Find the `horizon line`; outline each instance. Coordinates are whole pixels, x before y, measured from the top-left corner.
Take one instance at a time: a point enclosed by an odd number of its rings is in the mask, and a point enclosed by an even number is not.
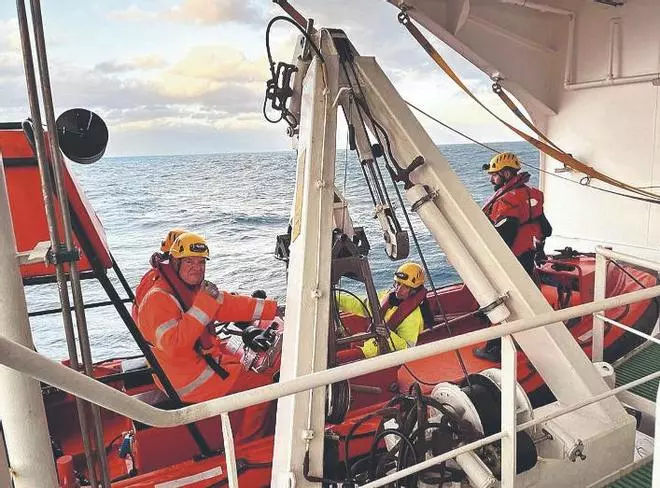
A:
[[[115,154],[103,156],[103,159],[124,158],[147,157],[164,157],[187,156],[202,156],[220,154],[259,154],[278,153],[293,152],[296,150],[292,149],[285,149],[250,151],[226,151],[204,152],[177,153],[159,154]],[[521,139],[521,140],[487,141],[482,142],[485,144],[500,144],[523,143],[527,144],[538,151],[535,147],[526,141]],[[461,146],[470,145],[479,146],[479,144],[471,142],[467,142],[463,143],[435,143],[435,145],[439,147],[454,146]],[[339,151],[343,149],[336,149]]]

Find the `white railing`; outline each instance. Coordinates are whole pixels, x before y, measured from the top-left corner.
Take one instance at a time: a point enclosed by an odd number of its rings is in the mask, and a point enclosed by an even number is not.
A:
[[[512,372],[513,377],[503,377],[503,399],[506,395],[506,391],[515,387],[515,353],[506,350],[514,347],[510,338],[512,334],[626,305],[660,296],[660,285],[626,294],[518,320],[380,356],[293,379],[174,410],[161,410],[64,366],[4,337],[0,337],[0,363],[112,411],[146,424],[158,427],[170,427],[187,424],[300,392],[396,366],[414,360],[425,358],[503,336],[503,372]],[[659,372],[564,408],[552,414],[518,426],[515,423],[515,402],[512,395],[508,395],[510,405],[503,405],[502,410],[509,420],[502,432],[410,467],[392,475],[400,478],[499,439],[515,438],[514,433],[568,412],[581,408],[660,376]],[[511,488],[515,474],[515,441],[504,445],[503,458],[508,461],[502,465],[502,486]],[[231,485],[236,487],[235,464],[232,446],[227,451]],[[372,487],[381,486],[391,481],[382,478],[365,486]],[[226,446],[230,441],[231,431],[226,428]],[[223,422],[224,428],[229,422]]]
[[[660,271],[660,263],[655,261],[650,260],[615,251],[611,249],[600,246],[596,246],[595,250],[596,254],[596,260],[594,280],[594,302],[604,299],[606,291],[607,261],[610,260],[621,261],[653,270]],[[654,342],[658,340],[641,334],[637,331],[617,322],[611,320],[604,316],[603,311],[598,311],[593,314],[592,345],[592,362],[598,362],[603,360],[604,338],[604,323],[606,322],[621,328],[636,335],[641,335]]]

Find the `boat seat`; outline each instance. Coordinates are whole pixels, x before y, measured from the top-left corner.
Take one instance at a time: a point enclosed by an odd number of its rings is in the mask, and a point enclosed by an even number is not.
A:
[[[128,393],[133,389],[142,387],[153,384],[152,370],[144,357],[140,357],[138,358],[126,359],[121,361],[120,366],[121,372],[124,373],[124,388]]]
[[[199,448],[190,435],[186,426],[180,426],[168,428],[155,428],[137,421],[133,421],[134,439],[134,455],[136,468],[141,472],[148,472],[187,461],[200,454]],[[223,446],[223,441],[220,417],[213,417],[195,423],[211,449],[216,450]],[[158,388],[156,388],[133,395],[133,397],[143,402],[155,407],[166,410],[171,410],[180,407]]]

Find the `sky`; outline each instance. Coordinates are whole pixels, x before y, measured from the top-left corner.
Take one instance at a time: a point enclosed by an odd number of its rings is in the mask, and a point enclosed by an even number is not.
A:
[[[42,3],[56,115],[69,108],[84,107],[99,113],[109,125],[110,139],[107,155],[147,155],[284,150],[291,147],[283,124],[266,123],[261,113],[268,70],[264,39],[267,20],[283,12],[269,0],[87,0],[59,0]],[[384,0],[295,0],[291,2],[318,26],[343,28],[360,54],[374,56],[403,97],[451,125],[482,141],[516,140],[512,134],[493,120],[453,84],[433,63],[395,18],[399,10]],[[0,121],[19,121],[29,115],[14,2],[0,2]],[[487,76],[439,41],[433,42],[468,85],[491,107],[497,104]],[[273,27],[272,45],[275,59],[290,62],[296,37],[293,27],[280,22]],[[420,118],[436,144],[467,142],[434,123]]]

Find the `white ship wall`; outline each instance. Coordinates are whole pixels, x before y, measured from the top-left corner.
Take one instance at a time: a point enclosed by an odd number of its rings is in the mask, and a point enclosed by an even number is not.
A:
[[[622,7],[612,7],[590,0],[539,1],[505,0],[407,0],[412,17],[488,74],[501,73],[503,86],[521,101],[539,127],[561,148],[600,171],[635,186],[660,185],[660,83],[649,80],[639,83],[615,80],[616,85],[580,88],[564,86],[606,79],[609,70],[610,48],[612,43],[612,75],[616,78],[660,73],[660,0],[626,0]],[[620,250],[660,259],[660,206],[635,201],[592,190],[549,176],[543,176],[540,181],[547,198],[546,211],[556,231],[549,248],[570,245],[582,250],[592,249],[595,244],[609,244]],[[562,165],[542,155],[540,167],[553,172]],[[560,175],[578,182],[584,175],[565,171]],[[568,56],[570,32],[574,32],[573,57]],[[570,17],[575,18],[575,29],[571,29]],[[594,182],[598,186],[619,190]],[[566,81],[567,65],[570,79]]]
[[[559,101],[557,115],[548,119],[548,132],[552,140],[561,141],[561,146],[581,160],[590,164],[602,172],[636,186],[660,185],[660,87],[648,82],[563,91]],[[548,176],[544,181],[544,188],[548,197],[548,213],[556,221],[557,237],[568,243],[576,236],[597,243],[604,242],[646,254],[646,250],[660,251],[660,209],[658,205],[642,203],[583,188]],[[624,77],[660,72],[660,2],[652,1],[632,1],[620,8],[592,8],[587,16],[577,19],[575,61],[572,82],[578,83],[605,78],[608,70],[608,47],[611,18],[619,18],[621,55],[614,57],[614,75]],[[558,164],[548,158],[545,165],[552,171]],[[582,175],[570,174],[571,179],[578,180]],[[652,190],[660,193],[660,187]]]

